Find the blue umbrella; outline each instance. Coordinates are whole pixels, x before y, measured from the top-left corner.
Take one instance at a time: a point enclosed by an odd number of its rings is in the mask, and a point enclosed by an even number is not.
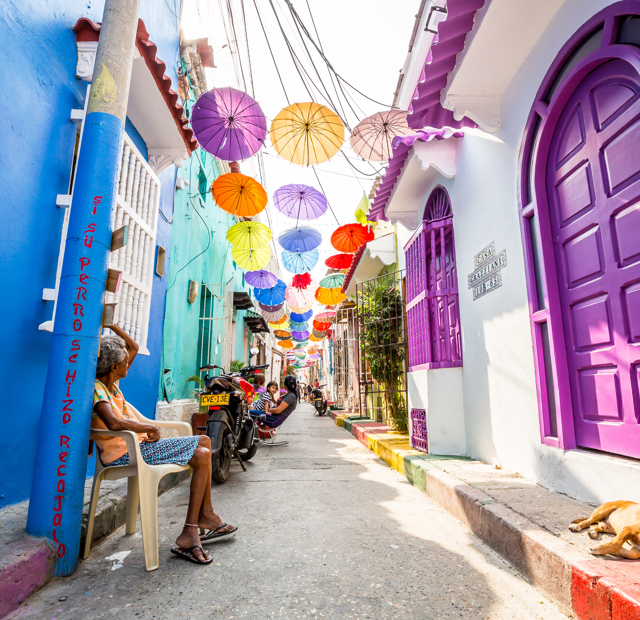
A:
[[[278,280],[277,284],[271,288],[259,289],[254,289],[254,294],[257,300],[262,304],[272,306],[281,304],[285,298],[286,283],[281,280]]]
[[[301,331],[308,330],[309,328],[309,323],[307,322],[301,322],[301,323],[290,321],[290,326],[292,330]]]
[[[291,252],[284,250],[282,253],[282,260],[284,268],[288,271],[295,274],[301,274],[311,270],[318,263],[319,257],[319,252],[317,248],[309,252]]]
[[[322,238],[321,234],[315,229],[311,227],[301,227],[287,230],[279,236],[278,241],[285,250],[292,252],[308,252],[318,248],[321,242]]]
[[[291,312],[290,317],[293,322],[300,323],[304,322],[311,318],[313,315],[313,310],[310,310],[302,314],[292,313]]]

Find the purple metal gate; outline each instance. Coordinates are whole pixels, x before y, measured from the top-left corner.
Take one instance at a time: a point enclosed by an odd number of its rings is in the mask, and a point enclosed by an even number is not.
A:
[[[640,205],[640,76],[632,65],[621,60],[610,60],[589,73],[576,88],[564,107],[552,138],[547,164],[547,195],[563,321],[577,445],[640,458]]]

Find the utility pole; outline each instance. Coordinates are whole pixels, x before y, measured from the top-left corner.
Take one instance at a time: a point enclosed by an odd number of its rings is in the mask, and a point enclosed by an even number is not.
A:
[[[116,201],[117,184],[138,19],[140,0],[106,0],[104,11],[74,188],[41,416],[27,525],[28,534],[46,537],[53,541],[57,551],[54,575],[71,575],[77,568],[93,394],[112,232],[111,223]]]

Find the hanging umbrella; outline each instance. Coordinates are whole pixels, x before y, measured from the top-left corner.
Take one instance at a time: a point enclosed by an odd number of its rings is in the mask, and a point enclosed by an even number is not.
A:
[[[370,161],[382,162],[388,160],[392,153],[392,141],[397,136],[406,136],[415,132],[408,126],[406,119],[408,112],[399,110],[389,110],[374,114],[366,118],[357,125],[351,133],[350,142],[351,147],[358,155]]]
[[[285,299],[286,283],[281,280],[279,280],[273,287],[266,289],[254,289],[254,295],[259,302],[266,305],[276,305],[282,303]]]
[[[301,331],[308,330],[309,326],[309,322],[299,322],[301,323],[290,321],[290,325],[292,330]]]
[[[341,292],[341,287],[333,288],[323,288],[321,287],[316,290],[315,295],[316,299],[322,304],[329,305],[334,305],[340,303],[346,299],[346,295]]]
[[[306,353],[302,352],[297,352],[295,355],[297,358],[302,359],[306,358]]]
[[[310,271],[317,264],[319,257],[319,253],[318,248],[310,252],[293,252],[283,251],[281,255],[283,266],[289,273],[300,274]]]
[[[320,354],[318,353],[314,354],[309,355],[309,359],[318,359],[320,356]]]
[[[330,322],[323,322],[318,320],[314,320],[313,323],[313,328],[319,331],[324,331],[330,328],[331,324]]]
[[[289,334],[286,336],[280,336],[276,335],[275,338],[278,340],[286,340],[290,339],[291,335],[289,332],[283,332]],[[285,331],[283,330],[276,330],[279,331]]]
[[[325,331],[319,331],[314,329],[311,334],[317,338],[322,339],[327,336],[327,332]]]
[[[327,200],[323,194],[316,189],[307,185],[295,184],[280,187],[274,194],[273,201],[277,209],[285,215],[293,219],[300,220],[310,220],[318,218],[325,213],[328,207]]]
[[[278,241],[281,246],[287,251],[292,252],[309,252],[316,249],[320,244],[322,240],[321,234],[315,229],[311,227],[304,226],[298,228],[288,229],[279,236]]]
[[[299,341],[303,340],[307,340],[311,332],[307,331],[292,331],[292,338]]]
[[[243,221],[234,225],[228,229],[226,237],[229,242],[235,247],[243,249],[254,249],[261,248],[268,245],[271,240],[272,236],[271,230],[262,223],[255,221]]]
[[[286,314],[280,318],[276,320],[269,320],[269,324],[272,326],[281,326],[287,322],[287,318]]]
[[[301,308],[305,306],[312,306],[314,303],[314,295],[315,291],[318,287],[317,283],[313,283],[313,286],[303,289],[289,286],[285,292],[285,299],[291,307]]]
[[[291,335],[291,333],[285,330],[274,330],[273,333],[276,338],[283,339],[288,339]]]
[[[267,321],[271,323],[275,323],[279,321],[284,317],[286,321],[286,313],[282,310],[274,312],[268,312],[261,309],[260,313]]]
[[[304,322],[311,318],[313,314],[313,310],[309,310],[303,314],[299,314],[292,312],[290,315],[291,320],[299,323]]]
[[[320,282],[320,286],[326,288],[342,288],[345,278],[345,274],[334,274],[323,278]]]
[[[298,349],[304,348],[307,345],[300,343],[299,343],[295,345],[295,348]]]
[[[270,288],[276,284],[278,280],[277,276],[269,271],[263,270],[259,270],[257,271],[250,271],[245,274],[245,281],[255,288]]]
[[[259,303],[258,304],[260,308],[268,312],[275,312],[282,309],[284,305],[284,302],[281,303],[276,305],[270,305]]]
[[[236,264],[243,269],[252,271],[259,270],[267,264],[271,257],[271,250],[267,245],[267,247],[250,250],[248,249],[232,248],[232,257]]]
[[[308,273],[304,273],[302,274],[297,274],[293,276],[292,282],[292,286],[298,288],[304,288],[308,287],[311,282],[311,275]]]
[[[313,303],[306,306],[298,307],[289,305],[289,308],[291,312],[298,314],[303,314],[309,310],[311,309],[314,304]],[[315,304],[315,299],[314,302]]]
[[[308,346],[307,353],[310,355],[314,355],[312,354],[318,353],[319,350],[314,346],[310,346],[309,348]]]
[[[310,341],[315,342],[320,342],[323,338],[316,337],[313,333],[312,333],[309,338]]]
[[[299,165],[314,165],[328,160],[338,152],[344,143],[344,126],[337,114],[327,107],[311,102],[305,103],[295,103],[285,108],[278,113],[272,122],[269,135],[275,150],[285,159]]]
[[[374,239],[374,232],[367,226],[356,223],[342,225],[331,235],[331,243],[336,250],[345,253],[353,253],[357,251],[360,246]]]
[[[299,343],[304,343],[305,345],[308,341],[308,336],[304,338],[300,339],[298,339],[292,336],[292,341]]]
[[[290,340],[282,340],[284,341],[280,341],[276,344],[283,349],[291,349],[294,347],[294,343]]]
[[[217,178],[212,185],[211,191],[216,202],[220,208],[233,215],[245,217],[251,217],[261,212],[267,206],[268,198],[263,187],[256,181],[250,177],[239,173],[227,173]]]
[[[337,311],[327,310],[323,312],[316,315],[317,320],[318,319],[330,319],[334,318],[337,314]]]
[[[221,160],[230,161],[247,159],[256,153],[264,144],[267,128],[265,116],[258,103],[246,93],[230,87],[212,89],[199,97],[192,110],[191,125],[198,141],[204,150]]]
[[[351,265],[353,261],[353,254],[337,254],[330,257],[325,261],[325,265],[333,269],[340,270],[344,269],[348,269]]]

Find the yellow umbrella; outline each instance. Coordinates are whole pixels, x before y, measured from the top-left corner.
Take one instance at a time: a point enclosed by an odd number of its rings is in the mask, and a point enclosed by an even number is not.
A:
[[[237,265],[243,269],[253,271],[261,269],[268,263],[271,257],[271,251],[268,245],[267,247],[255,249],[241,249],[234,246],[232,250],[232,256]]]
[[[236,224],[229,228],[226,236],[228,241],[235,247],[242,249],[254,249],[261,248],[268,245],[271,240],[272,236],[271,230],[262,223],[253,221],[244,221]]]
[[[309,340],[314,342],[318,342],[322,341],[322,338],[318,338],[312,334],[309,336]]]
[[[321,287],[317,289],[315,295],[316,299],[322,304],[327,305],[335,305],[342,302],[346,299],[346,295],[342,293],[341,287],[331,288],[327,288]]]
[[[249,177],[240,173],[227,173],[217,178],[212,184],[211,191],[215,200],[219,207],[231,214],[244,217],[251,217],[258,214],[266,207],[268,200],[266,192],[260,183]]]
[[[286,315],[277,321],[268,323],[272,326],[281,326],[288,321],[288,317]]]
[[[276,151],[285,159],[299,165],[314,165],[328,160],[338,152],[344,143],[344,126],[338,115],[329,108],[313,102],[295,103],[281,110],[272,122],[270,130],[270,139]]]

